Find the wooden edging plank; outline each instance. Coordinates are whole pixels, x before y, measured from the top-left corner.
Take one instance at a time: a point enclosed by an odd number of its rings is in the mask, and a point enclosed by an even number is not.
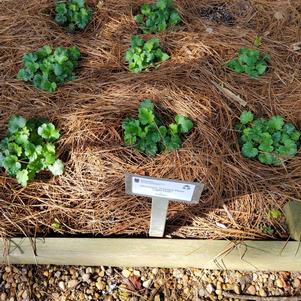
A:
[[[147,239],[89,238],[38,238],[34,239],[26,238],[15,238],[10,240],[0,240],[0,263],[19,264],[47,264],[70,265],[86,265],[90,266],[97,265],[137,267],[141,266],[156,267],[163,267],[221,269],[233,269],[251,271],[257,270],[272,271],[301,271],[301,253],[298,242],[270,241],[246,241],[237,243],[226,241],[209,240]]]

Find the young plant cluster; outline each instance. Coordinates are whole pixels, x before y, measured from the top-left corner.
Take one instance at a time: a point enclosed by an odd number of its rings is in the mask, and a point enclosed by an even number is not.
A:
[[[92,18],[92,12],[91,8],[87,7],[84,0],[58,0],[56,2],[55,13],[56,11],[55,21],[61,26],[65,27],[68,31],[73,32],[77,30],[81,30],[85,28]]]
[[[145,41],[136,35],[131,38],[131,48],[128,49],[125,55],[125,60],[128,62],[130,71],[136,73],[142,72],[142,71],[147,69],[157,63],[165,61],[171,57],[167,53],[163,52],[159,45],[159,40],[156,38],[149,39],[148,41]]]
[[[23,68],[19,70],[17,78],[32,83],[34,87],[49,92],[54,92],[57,88],[58,85],[75,78],[73,71],[77,67],[80,56],[80,50],[76,47],[67,48],[59,47],[53,51],[51,47],[46,45],[36,51],[37,52],[27,53],[23,56]]]
[[[153,156],[166,150],[169,151],[179,149],[181,146],[181,135],[189,132],[193,127],[192,121],[188,118],[178,114],[175,118],[175,122],[165,126],[156,114],[153,102],[147,98],[146,100],[142,101],[138,110],[138,119],[126,118],[123,122],[122,126],[124,130],[124,141],[126,145],[133,146],[143,153]]]
[[[36,174],[43,170],[48,170],[55,176],[63,174],[64,167],[63,162],[56,158],[56,151],[54,143],[60,136],[60,134],[53,124],[43,119],[33,119],[26,121],[26,119],[20,116],[12,116],[9,121],[8,126],[8,135],[0,143],[0,167],[5,169],[8,175],[16,178],[17,182],[26,188],[28,181],[29,181],[35,178]]]
[[[241,48],[243,49],[239,49],[238,53],[239,53],[238,57],[231,60],[225,65],[227,68],[237,73],[243,73],[247,74],[251,77],[257,77],[262,75],[266,73],[268,68],[268,64],[267,64],[270,59],[269,55],[267,54],[261,56],[258,50],[254,50],[246,48]]]
[[[281,116],[274,116],[269,119],[261,118],[253,120],[255,119],[252,113],[248,111],[244,111],[240,117],[240,121],[237,126],[240,137],[239,141],[240,143],[242,155],[247,158],[257,159],[264,164],[277,166],[282,164],[284,160],[295,156],[298,150],[300,138],[300,133],[292,123],[285,123]]]
[[[181,19],[177,11],[173,6],[173,0],[157,0],[157,2],[150,4],[143,4],[140,9],[140,13],[134,17],[138,25],[144,33],[157,33],[166,30],[169,26],[176,25],[181,21]]]

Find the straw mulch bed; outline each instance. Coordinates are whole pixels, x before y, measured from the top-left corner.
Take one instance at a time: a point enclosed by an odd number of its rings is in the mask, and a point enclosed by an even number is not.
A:
[[[179,0],[175,2],[183,18],[183,25],[158,35],[162,46],[173,58],[156,70],[136,75],[127,71],[123,56],[129,46],[131,35],[138,32],[132,14],[144,1],[110,0],[89,3],[94,7],[94,19],[83,33],[67,34],[53,22],[52,14],[53,2],[46,0],[9,0],[0,2],[0,86],[1,136],[5,135],[7,120],[11,114],[21,114],[28,118],[35,116],[46,116],[59,127],[63,135],[58,145],[60,155],[66,163],[66,170],[63,176],[54,179],[43,173],[24,190],[2,172],[0,178],[0,236],[5,237],[20,235],[46,235],[52,232],[51,225],[56,217],[62,224],[61,232],[65,234],[92,234],[100,236],[125,235],[147,235],[151,205],[150,200],[126,195],[124,191],[124,176],[126,172],[184,180],[205,182],[206,187],[198,205],[188,206],[181,203],[171,203],[166,233],[174,237],[256,239],[267,236],[260,229],[261,225],[274,225],[276,237],[287,238],[283,221],[270,221],[267,214],[270,208],[280,208],[288,199],[301,199],[301,152],[284,167],[269,167],[243,158],[240,154],[234,126],[241,111],[245,109],[240,103],[219,91],[213,83],[224,83],[227,88],[247,102],[246,108],[252,110],[258,117],[280,114],[300,127],[301,105],[301,52],[291,46],[301,40],[301,5],[296,1],[252,0],[227,0],[226,7],[235,18],[235,25],[227,21],[218,23],[203,14],[206,7],[220,2],[209,0]],[[178,113],[194,119],[195,129],[186,138],[181,150],[151,158],[124,146],[121,125],[124,116],[136,116],[138,104],[145,98],[153,99],[162,115],[168,120]],[[60,46],[78,45],[83,55],[76,80],[61,87],[53,94],[47,94],[15,79],[24,52],[33,51],[46,44]],[[224,70],[222,65],[242,47],[252,47],[256,34],[263,37],[262,51],[271,54],[270,72],[259,79],[253,79]]]

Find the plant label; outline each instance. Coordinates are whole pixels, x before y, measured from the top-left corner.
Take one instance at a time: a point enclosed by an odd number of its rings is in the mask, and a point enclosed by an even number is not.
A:
[[[125,182],[126,184],[126,192],[127,194],[143,196],[152,198],[152,209],[149,235],[152,236],[162,237],[164,234],[168,205],[169,201],[186,202],[184,203],[194,204],[198,203],[204,186],[202,183],[174,180],[150,177],[131,174],[126,174]]]

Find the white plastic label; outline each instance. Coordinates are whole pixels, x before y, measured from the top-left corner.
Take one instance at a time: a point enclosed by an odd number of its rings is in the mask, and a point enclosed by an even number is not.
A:
[[[153,197],[165,198],[171,200],[175,200],[191,202],[195,189],[196,185],[178,182],[159,180],[141,177],[133,176],[132,179],[132,193],[135,194]]]

